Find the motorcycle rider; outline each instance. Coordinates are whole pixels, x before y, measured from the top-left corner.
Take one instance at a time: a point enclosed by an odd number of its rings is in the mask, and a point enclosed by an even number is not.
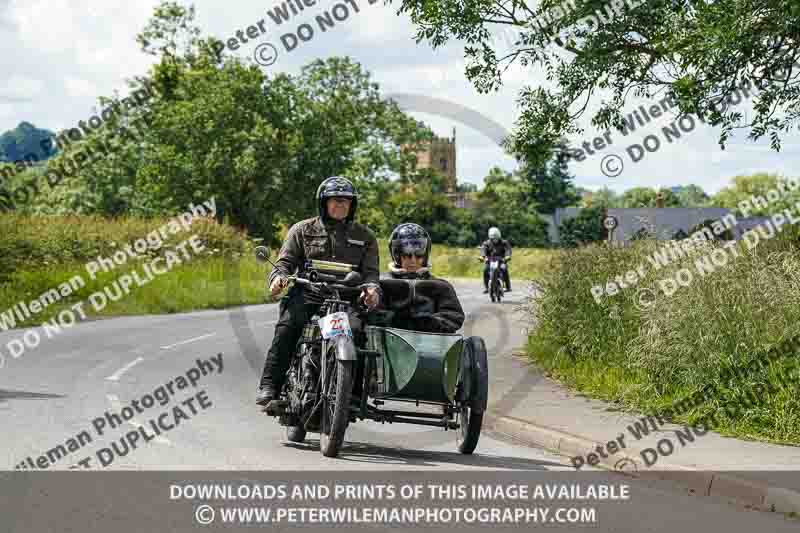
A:
[[[481,258],[485,263],[483,275],[485,288],[483,293],[487,294],[489,290],[489,264],[487,260],[488,257],[503,257],[505,262],[501,267],[501,271],[506,288],[506,292],[511,292],[510,276],[507,263],[511,258],[512,252],[511,245],[508,240],[502,239],[500,230],[496,227],[489,228],[488,238],[481,246]]]
[[[377,239],[370,229],[354,221],[358,203],[358,194],[352,182],[342,177],[334,176],[322,181],[316,192],[318,215],[294,224],[290,229],[268,281],[273,298],[288,285],[288,276],[303,268],[306,261],[313,260],[329,261],[354,265],[368,286],[360,296],[369,309],[373,309],[380,303],[379,276],[379,252]],[[293,350],[302,333],[303,327],[318,310],[324,299],[299,285],[295,285],[281,301],[279,320],[275,327],[275,334],[264,364],[256,403],[263,406],[278,398],[284,381]]]
[[[413,223],[404,223],[396,227],[390,236],[389,249],[392,261],[389,266],[389,279],[406,280],[434,280],[440,283],[412,287],[408,296],[405,291],[400,295],[393,295],[388,283],[384,288],[384,306],[393,312],[392,327],[403,329],[435,333],[454,333],[463,326],[465,315],[455,291],[451,284],[445,280],[433,276],[430,271],[431,239],[423,227]]]

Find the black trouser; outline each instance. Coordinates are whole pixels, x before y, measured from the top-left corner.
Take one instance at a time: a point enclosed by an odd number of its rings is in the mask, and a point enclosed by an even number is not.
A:
[[[276,395],[280,394],[293,353],[298,341],[301,337],[303,328],[310,318],[319,311],[320,304],[312,304],[306,303],[301,290],[289,293],[281,303],[279,320],[276,325],[272,344],[267,353],[260,383],[261,386],[272,384]]]
[[[511,289],[510,280],[508,266],[509,265],[505,264],[506,269],[500,268],[500,272],[503,280],[507,289]],[[488,290],[489,281],[490,273],[490,267],[488,263],[485,266],[483,273],[484,283],[485,288]]]

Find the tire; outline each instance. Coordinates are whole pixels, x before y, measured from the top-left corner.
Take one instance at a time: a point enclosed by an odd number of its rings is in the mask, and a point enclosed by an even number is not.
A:
[[[502,295],[502,290],[501,283],[496,274],[492,282],[492,286],[491,290],[492,296],[492,302],[500,303],[502,298],[501,293]]]
[[[329,405],[327,400],[323,401],[322,424],[320,435],[320,444],[323,455],[327,457],[334,457],[338,456],[350,418],[350,404],[353,386],[353,378],[354,361],[343,361],[334,359],[335,363],[335,371],[332,377],[335,377],[335,401],[333,405]]]
[[[286,430],[286,434],[287,438],[290,442],[299,443],[304,442],[307,434],[306,430],[301,426],[289,426]]]
[[[466,455],[472,454],[477,446],[481,432],[483,417],[483,413],[474,413],[469,406],[463,405],[461,409],[459,419],[460,425],[457,443],[459,452]]]
[[[469,360],[469,375],[465,378],[470,380],[469,387],[469,397],[464,399],[461,406],[459,417],[459,423],[458,450],[463,454],[471,454],[477,446],[481,431],[483,418],[488,402],[488,357],[483,339],[476,336],[465,339],[464,354]]]

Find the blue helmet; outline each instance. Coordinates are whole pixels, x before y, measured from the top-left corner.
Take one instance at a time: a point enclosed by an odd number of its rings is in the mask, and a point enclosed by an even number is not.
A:
[[[430,267],[431,240],[427,232],[420,225],[413,223],[403,223],[396,227],[391,234],[389,242],[389,249],[391,257],[395,267],[400,267],[401,263],[400,258],[401,255],[414,255],[423,257],[423,267]]]
[[[349,222],[354,219],[358,204],[358,193],[355,187],[351,181],[343,177],[336,176],[325,179],[319,186],[316,193],[317,197],[319,215],[323,220],[327,220],[327,199],[334,197],[344,197],[352,199],[352,203],[346,220]]]

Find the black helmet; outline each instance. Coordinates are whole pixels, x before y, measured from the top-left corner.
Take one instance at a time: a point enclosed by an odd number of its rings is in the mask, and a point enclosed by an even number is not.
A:
[[[390,255],[392,259],[394,267],[399,268],[401,264],[400,255],[417,255],[422,254],[424,258],[423,267],[429,267],[430,263],[431,241],[427,232],[420,225],[412,223],[403,223],[395,228],[390,236],[389,245]]]
[[[346,220],[350,222],[354,219],[358,203],[358,194],[352,182],[347,179],[342,177],[335,176],[325,179],[319,186],[317,190],[317,199],[319,216],[324,220],[328,220],[327,208],[326,204],[328,198],[337,197],[344,197],[352,199],[352,203]]]

